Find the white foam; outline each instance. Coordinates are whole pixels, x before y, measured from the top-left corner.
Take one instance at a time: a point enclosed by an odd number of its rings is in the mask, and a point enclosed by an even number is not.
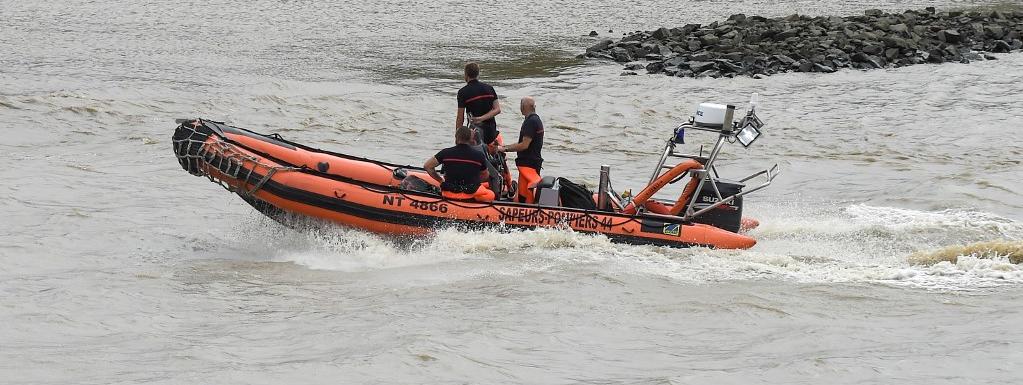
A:
[[[1007,258],[980,258],[973,256],[962,256],[954,263],[943,261],[930,266],[913,267],[900,270],[898,274],[888,277],[892,280],[909,285],[935,288],[954,289],[962,289],[986,287],[1013,284],[1023,284],[1023,267],[1011,263]]]
[[[435,264],[457,260],[486,259],[504,255],[547,255],[560,249],[580,249],[579,255],[588,255],[590,250],[610,249],[613,245],[606,237],[588,235],[562,229],[541,229],[530,231],[502,231],[498,230],[468,231],[456,228],[441,229],[432,235],[412,240],[398,240],[348,228],[320,223],[304,226],[300,229],[286,228],[266,219],[261,219],[233,236],[245,244],[239,248],[253,250],[259,258],[267,258],[276,262],[291,262],[313,269],[353,272]]]
[[[290,262],[313,269],[353,272],[442,264],[454,261],[475,261],[476,274],[516,275],[536,271],[578,268],[595,269],[606,274],[637,274],[661,276],[680,281],[710,283],[728,280],[779,280],[804,283],[845,283],[868,282],[946,289],[966,289],[1007,284],[1023,284],[1023,269],[1003,258],[960,257],[956,263],[943,262],[927,266],[910,264],[908,254],[922,249],[947,246],[947,242],[957,242],[967,234],[971,237],[1019,239],[1023,224],[990,214],[964,210],[951,210],[928,212],[856,204],[786,217],[782,215],[764,220],[765,225],[751,234],[762,241],[752,250],[673,249],[660,247],[613,244],[606,237],[579,233],[563,229],[542,229],[527,231],[466,231],[450,228],[407,244],[363,232],[335,226],[320,226],[304,230],[285,229],[275,224],[265,225],[246,239],[270,255],[270,260]]]
[[[854,222],[866,226],[881,227],[895,231],[908,232],[915,232],[956,229],[965,229],[1010,237],[1018,237],[1023,236],[1023,224],[994,214],[960,209],[951,209],[933,212],[929,212],[889,207],[878,207],[861,204],[857,204],[847,207],[844,211]]]

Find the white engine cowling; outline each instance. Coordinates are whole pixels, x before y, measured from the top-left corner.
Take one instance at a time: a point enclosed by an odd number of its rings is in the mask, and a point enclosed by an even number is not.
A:
[[[710,128],[719,128],[723,127],[724,123],[727,106],[725,105],[710,103],[701,103],[698,108],[695,117],[695,125]]]

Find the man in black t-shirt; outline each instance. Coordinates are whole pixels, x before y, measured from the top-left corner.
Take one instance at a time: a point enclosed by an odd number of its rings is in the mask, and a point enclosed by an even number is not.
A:
[[[528,96],[521,99],[520,104],[520,111],[525,118],[521,126],[518,143],[506,146],[498,146],[499,152],[511,151],[517,152],[516,165],[519,172],[518,187],[518,202],[534,203],[534,195],[532,189],[540,180],[539,171],[542,166],[543,159],[541,155],[544,136],[544,127],[540,118],[536,113],[535,100]]]
[[[472,124],[479,128],[481,137],[476,139],[483,144],[489,153],[496,156],[498,146],[503,145],[503,139],[497,127],[495,116],[501,113],[501,108],[497,94],[493,87],[478,80],[480,73],[480,66],[473,61],[464,66],[464,79],[467,83],[457,93],[456,129],[464,125],[466,112],[470,115]],[[512,183],[511,175],[505,162],[503,166],[502,177],[505,191],[510,191]]]
[[[497,128],[495,116],[501,113],[500,104],[496,92],[493,87],[478,80],[480,69],[478,63],[472,62],[465,65],[464,72],[464,79],[467,83],[457,93],[458,104],[455,128],[465,125],[465,114],[467,110],[471,116],[471,123],[475,124],[482,132],[481,144],[489,145],[495,141],[499,134]]]
[[[490,176],[486,166],[487,159],[483,153],[472,146],[472,131],[467,127],[461,126],[455,132],[456,145],[442,150],[425,162],[424,167],[429,175],[440,183],[443,197],[454,199],[472,199],[482,202],[489,202],[495,199],[495,193],[481,182]],[[443,165],[444,176],[439,175],[436,169],[437,165]]]

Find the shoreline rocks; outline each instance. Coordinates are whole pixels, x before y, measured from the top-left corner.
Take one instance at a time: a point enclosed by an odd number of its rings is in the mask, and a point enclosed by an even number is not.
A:
[[[939,11],[929,7],[923,10],[908,10],[903,13],[888,13],[878,10],[866,10],[862,16],[837,17],[792,15],[786,17],[768,18],[738,14],[730,16],[727,20],[706,25],[696,24],[630,33],[618,40],[603,39],[587,49],[583,56],[630,64],[625,67],[625,71],[635,71],[645,67],[646,73],[682,77],[724,77],[749,76],[757,78],[785,72],[811,72],[828,73],[843,69],[871,69],[897,67],[927,63],[962,62],[995,59],[987,53],[1015,52],[1023,49],[1023,9],[984,11]]]

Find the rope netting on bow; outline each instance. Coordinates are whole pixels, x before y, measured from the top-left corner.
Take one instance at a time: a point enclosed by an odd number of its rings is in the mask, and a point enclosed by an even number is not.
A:
[[[229,191],[245,196],[250,196],[257,191],[279,171],[292,171],[298,168],[277,165],[263,162],[261,158],[244,153],[237,147],[212,132],[199,119],[189,124],[182,123],[177,129],[172,139],[175,155],[182,167],[193,175],[205,177]],[[241,186],[252,186],[246,189]]]

